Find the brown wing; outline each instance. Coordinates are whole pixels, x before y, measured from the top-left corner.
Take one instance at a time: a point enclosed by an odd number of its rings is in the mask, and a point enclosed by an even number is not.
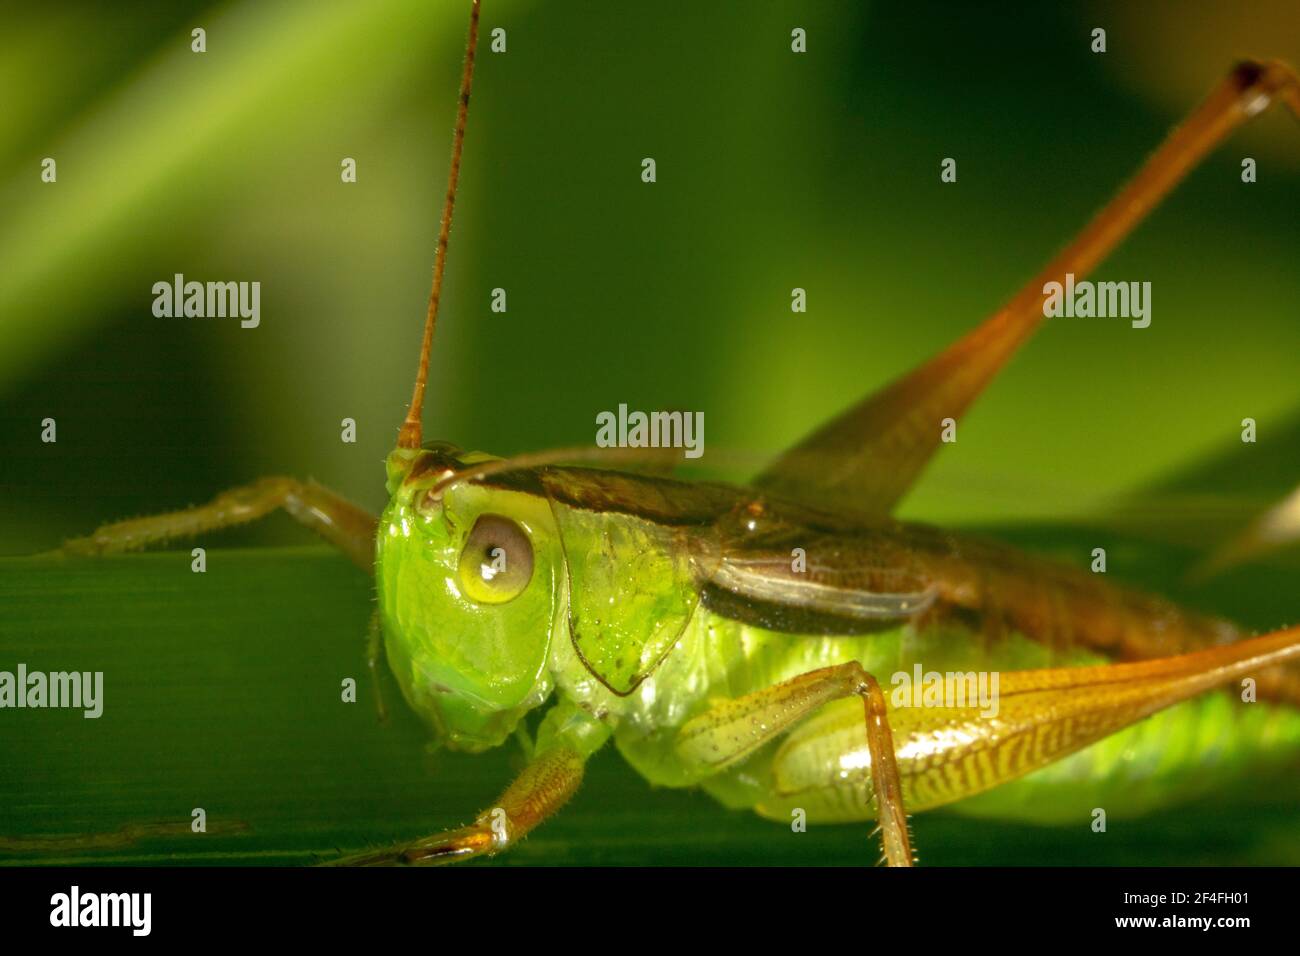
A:
[[[889,525],[874,529],[839,529],[827,525],[817,516],[755,500],[735,508],[716,523],[714,534],[700,542],[709,552],[696,563],[708,574],[701,595],[706,606],[725,615],[776,630],[809,634],[860,633],[918,615],[932,604],[936,596],[935,585],[912,552]]]

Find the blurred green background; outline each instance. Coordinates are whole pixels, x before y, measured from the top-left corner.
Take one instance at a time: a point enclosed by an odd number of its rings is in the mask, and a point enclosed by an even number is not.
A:
[[[1013,4],[668,2],[651,5],[485,0],[481,51],[426,417],[426,434],[501,454],[591,442],[596,412],[617,407],[701,409],[707,418],[705,474],[742,480],[821,420],[944,346],[1000,304],[1084,223],[1240,55],[1300,59],[1300,14],[1292,3]],[[6,5],[0,40],[0,554],[31,554],[110,519],[182,506],[265,473],[311,476],[375,510],[383,504],[382,466],[409,396],[443,189],[468,7],[464,2],[249,2]],[[1123,528],[1136,542],[1119,574],[1262,628],[1295,618],[1294,556],[1200,591],[1179,591],[1178,572],[1193,556],[1300,480],[1300,270],[1300,135],[1292,118],[1270,112],[1213,155],[1100,270],[1096,278],[1153,283],[1153,324],[1143,331],[1110,319],[1050,323],[982,399],[901,511],[906,518],[996,529],[1034,548],[1075,554],[1067,526]],[[19,562],[0,565],[0,662],[84,653],[114,623],[109,664],[137,661],[141,683],[171,701],[140,705],[110,749],[92,742],[108,721],[28,722],[20,740],[6,731],[11,773],[0,833],[98,829],[161,813],[161,802],[115,771],[75,772],[88,753],[145,753],[156,732],[168,753],[198,746],[180,727],[210,727],[237,700],[269,739],[254,749],[243,724],[199,735],[234,742],[226,764],[201,749],[175,795],[188,816],[186,788],[243,792],[294,755],[331,753],[366,770],[325,785],[329,765],[281,785],[279,831],[300,841],[398,836],[406,823],[462,820],[497,788],[511,758],[497,754],[458,774],[424,765],[413,723],[376,738],[363,707],[316,706],[352,728],[339,739],[309,720],[306,699],[353,669],[368,608],[366,580],[317,550],[232,557],[239,574],[199,597],[182,558],[128,559],[100,577]],[[180,272],[190,279],[261,281],[262,323],[153,317],[151,284]],[[302,544],[303,534],[280,517],[211,544]],[[736,854],[771,825],[732,818],[679,793],[666,798],[737,832]],[[240,684],[205,713],[176,671]],[[205,602],[274,616],[204,625]],[[293,828],[308,789],[333,828]],[[258,684],[256,650],[290,683]],[[1240,445],[1239,421],[1258,419],[1259,445]],[[807,859],[858,840],[833,831]],[[982,861],[988,833],[949,861]],[[1258,159],[1259,182],[1240,183],[1241,157]],[[939,161],[957,158],[958,183],[940,184]],[[790,289],[808,289],[808,313],[790,313]],[[509,52],[491,54],[487,34],[505,28]],[[253,578],[268,582],[261,601],[235,588]],[[358,421],[357,444],[340,442],[341,418]],[[507,289],[509,312],[490,312],[492,288]],[[58,160],[58,183],[40,182],[44,156]],[[358,182],[340,183],[342,158],[357,159]],[[292,665],[306,657],[322,670],[322,686]],[[44,417],[58,420],[58,443],[39,441]],[[790,53],[793,27],[807,30],[808,53]],[[1089,51],[1094,26],[1108,30],[1106,54]],[[207,53],[190,52],[190,29],[207,30]],[[639,181],[645,156],[656,158],[658,182]]]

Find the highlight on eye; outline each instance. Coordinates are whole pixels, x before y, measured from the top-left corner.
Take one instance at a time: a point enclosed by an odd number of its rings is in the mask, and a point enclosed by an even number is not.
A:
[[[531,542],[526,532],[515,522],[500,515],[484,514],[479,517],[468,535],[459,560],[458,574],[461,585],[467,595],[479,603],[500,604],[512,600],[526,588],[532,577],[534,562]]]

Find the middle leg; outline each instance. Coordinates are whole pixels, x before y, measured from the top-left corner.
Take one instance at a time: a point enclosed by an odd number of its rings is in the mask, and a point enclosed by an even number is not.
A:
[[[900,780],[885,699],[876,679],[854,660],[844,664],[818,669],[740,698],[720,702],[682,727],[676,742],[677,753],[692,764],[716,772],[731,766],[832,701],[857,696],[863,700],[867,744],[870,750],[872,787],[885,857],[890,866],[911,866],[913,861]]]

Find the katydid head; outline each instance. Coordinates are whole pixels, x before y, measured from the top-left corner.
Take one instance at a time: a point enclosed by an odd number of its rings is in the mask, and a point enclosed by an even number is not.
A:
[[[390,502],[380,522],[377,547],[377,580],[390,666],[410,706],[429,722],[442,743],[455,750],[480,751],[502,744],[528,711],[544,702],[553,688],[547,664],[551,638],[560,617],[562,560],[553,517],[545,498],[470,481],[450,480],[467,467],[491,459],[479,454],[464,455],[449,446],[435,444],[416,450],[396,449],[389,458]]]

